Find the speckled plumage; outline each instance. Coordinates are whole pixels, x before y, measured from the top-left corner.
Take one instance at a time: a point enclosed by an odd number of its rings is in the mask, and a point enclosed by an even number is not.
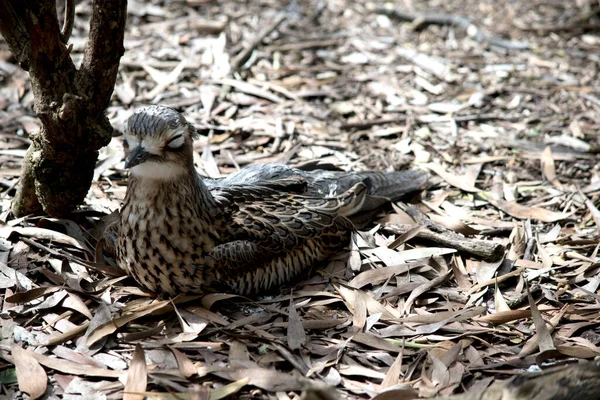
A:
[[[205,292],[226,287],[240,294],[258,293],[288,282],[316,263],[340,251],[347,245],[353,226],[350,220],[364,209],[379,185],[390,199],[422,187],[426,175],[408,170],[399,181],[397,173],[343,173],[331,171],[303,171],[275,164],[247,168],[224,179],[203,181],[196,173],[193,164],[192,144],[194,129],[179,113],[167,107],[153,106],[137,112],[128,121],[125,128],[126,164],[131,170],[126,197],[121,211],[117,256],[118,263],[142,285],[152,291],[172,294]]]

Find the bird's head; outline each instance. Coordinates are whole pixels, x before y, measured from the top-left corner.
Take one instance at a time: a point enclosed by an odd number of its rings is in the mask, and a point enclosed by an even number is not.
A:
[[[192,144],[196,134],[195,128],[178,112],[170,107],[155,105],[137,111],[126,121],[124,129],[125,167],[130,169],[132,175],[141,178],[171,180],[189,172],[190,166],[193,170],[193,149]]]

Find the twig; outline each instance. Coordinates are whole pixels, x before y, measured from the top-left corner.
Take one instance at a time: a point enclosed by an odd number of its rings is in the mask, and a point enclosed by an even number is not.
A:
[[[254,50],[260,45],[265,38],[278,28],[281,23],[288,17],[284,14],[280,14],[273,22],[270,26],[268,26],[256,36],[254,40],[234,57],[230,65],[230,70],[228,75],[232,77],[249,58]],[[219,95],[220,98],[224,98],[231,90],[231,84],[223,86]]]
[[[498,47],[515,50],[524,50],[530,47],[527,42],[516,42],[504,39],[494,36],[488,34],[478,27],[468,18],[456,15],[440,13],[409,13],[396,9],[392,9],[382,5],[372,5],[372,11],[376,13],[382,14],[405,21],[413,22],[416,26],[431,24],[442,25],[449,25],[458,27],[462,29],[471,37],[480,42],[486,42]]]
[[[343,38],[335,38],[337,39],[323,40],[313,40],[301,42],[289,43],[277,45],[272,45],[267,47],[267,50],[274,51],[279,51],[283,52],[288,51],[297,51],[310,49],[315,48],[320,48],[334,46],[340,46],[343,42]]]
[[[401,116],[394,118],[384,118],[346,123],[342,124],[340,128],[343,130],[361,129],[367,129],[375,126],[387,124],[396,124],[403,123],[407,120],[407,116]],[[471,114],[467,115],[458,115],[453,117],[454,121],[458,123],[474,121],[482,122],[495,120],[508,121],[518,121],[522,119],[522,116],[510,116],[498,114]],[[416,117],[417,122],[426,122],[424,118]]]
[[[75,12],[75,0],[66,0],[65,5],[65,13],[63,26],[60,33],[61,39],[65,44],[68,42],[71,36],[74,24]]]
[[[417,233],[415,237],[417,238],[431,241],[437,244],[451,248],[490,260],[498,260],[503,256],[505,249],[502,244],[494,242],[467,238],[450,231],[442,233],[435,232],[429,229],[425,229]],[[394,225],[385,226],[383,230],[397,234],[403,234],[415,226],[409,225]]]
[[[232,74],[238,70],[248,59],[253,51],[260,45],[265,38],[278,28],[281,23],[286,19],[286,14],[280,14],[273,22],[270,26],[268,26],[259,33],[253,41],[235,56],[231,64],[231,69],[230,74]]]
[[[425,225],[428,229],[422,230],[415,237],[432,241],[439,244],[493,261],[500,259],[504,256],[505,248],[502,244],[490,241],[466,238],[429,219],[425,214],[413,206],[399,203],[398,205],[412,218],[419,224]],[[409,225],[393,225],[383,228],[397,234],[402,234],[407,230],[413,227]]]
[[[345,123],[341,125],[341,130],[362,129],[366,129],[370,128],[374,126],[386,124],[397,124],[406,122],[407,116],[402,116],[395,118],[384,118],[362,121]]]

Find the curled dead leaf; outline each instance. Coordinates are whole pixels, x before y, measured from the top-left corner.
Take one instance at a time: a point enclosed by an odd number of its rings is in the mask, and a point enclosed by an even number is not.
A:
[[[490,198],[487,200],[494,206],[512,216],[519,219],[525,219],[530,218],[544,222],[554,222],[568,218],[572,214],[570,213],[555,212],[543,208],[534,206],[532,207],[525,206],[520,204],[499,199]]]
[[[143,400],[145,397],[144,392],[146,391],[147,381],[147,367],[144,352],[140,344],[137,344],[135,348],[127,374],[127,379],[124,390],[123,400]]]
[[[37,399],[43,396],[47,387],[47,381],[48,379],[45,371],[37,360],[30,354],[34,352],[23,349],[17,345],[11,345],[11,352],[16,369],[16,373],[19,386],[19,390],[29,394],[32,399]]]

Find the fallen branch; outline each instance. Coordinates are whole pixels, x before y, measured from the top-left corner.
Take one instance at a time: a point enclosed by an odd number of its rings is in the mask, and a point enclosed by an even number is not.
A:
[[[524,50],[530,47],[527,42],[517,42],[504,39],[488,34],[477,26],[468,18],[456,15],[441,13],[411,13],[392,8],[389,8],[383,5],[371,5],[371,10],[376,13],[382,14],[404,21],[412,22],[416,28],[425,25],[433,24],[438,25],[448,25],[457,27],[462,29],[472,38],[478,41],[490,43],[491,45],[512,50]]]
[[[504,254],[505,249],[503,245],[495,242],[467,238],[450,231],[442,233],[435,232],[429,229],[424,229],[415,235],[416,238],[427,240],[442,246],[451,248],[492,261],[500,259]],[[400,225],[394,224],[383,227],[385,231],[400,235],[405,233],[415,227],[412,225]]]

